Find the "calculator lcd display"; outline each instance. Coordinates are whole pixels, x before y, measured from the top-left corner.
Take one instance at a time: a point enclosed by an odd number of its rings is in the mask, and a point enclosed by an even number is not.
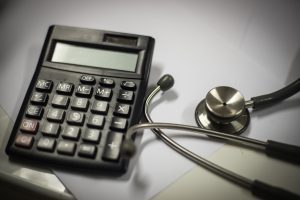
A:
[[[53,62],[72,64],[95,67],[112,69],[126,71],[135,72],[138,58],[138,53],[132,53],[116,51],[100,49],[82,46],[64,43],[56,42],[53,54],[51,60]]]

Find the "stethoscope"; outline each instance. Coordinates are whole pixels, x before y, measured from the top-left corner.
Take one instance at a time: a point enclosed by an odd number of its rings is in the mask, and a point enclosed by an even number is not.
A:
[[[197,123],[200,127],[169,123],[154,123],[151,118],[149,112],[149,108],[153,98],[161,91],[165,92],[174,85],[174,78],[170,75],[165,75],[157,82],[157,85],[151,92],[146,99],[144,106],[144,112],[145,118],[148,123],[143,123],[135,125],[129,128],[126,134],[121,151],[124,157],[128,159],[132,157],[136,151],[136,147],[133,140],[133,136],[138,130],[151,129],[163,142],[176,151],[199,165],[251,191],[255,196],[266,199],[300,199],[299,195],[277,187],[275,187],[258,180],[251,180],[224,168],[203,158],[182,146],[165,134],[161,129],[171,129],[192,132],[226,140],[232,141],[264,150],[267,155],[298,163],[300,162],[300,147],[270,140],[266,142],[237,135],[245,130],[249,124],[250,118],[249,112],[247,108],[256,108],[272,104],[287,98],[296,93],[300,90],[300,79],[280,90],[270,94],[252,98],[246,102],[240,92],[232,88],[223,86],[212,89],[207,95],[205,100],[202,100],[196,108],[195,115]]]

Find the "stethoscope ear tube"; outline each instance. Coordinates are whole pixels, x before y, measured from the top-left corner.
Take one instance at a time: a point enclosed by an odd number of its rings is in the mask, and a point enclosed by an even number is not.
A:
[[[275,187],[265,183],[258,180],[254,180],[252,184],[250,189],[253,195],[254,195],[263,199],[270,199],[274,200],[276,199],[280,200],[283,199],[288,200],[286,199],[293,200],[299,200],[300,198],[297,194],[292,193],[288,191],[278,187]]]
[[[292,162],[296,163],[300,163],[300,147],[275,141],[269,140],[266,142],[265,149],[266,154],[272,157],[274,157],[286,160]]]
[[[213,172],[250,190],[256,196],[265,199],[300,199],[300,196],[296,194],[283,189],[272,186],[257,180],[252,181],[246,178],[213,163],[188,150],[177,143],[163,132],[160,128],[182,130],[194,132],[225,139],[254,145],[256,146],[265,148],[266,154],[274,157],[281,158],[298,162],[300,161],[300,147],[269,140],[265,142],[249,138],[227,134],[219,132],[196,127],[178,124],[154,123],[153,122],[149,114],[149,106],[153,98],[161,89],[161,85],[163,85],[165,81],[161,81],[155,89],[150,93],[145,102],[144,111],[146,119],[149,123],[135,125],[129,128],[122,148],[123,155],[127,155],[128,158],[134,155],[135,149],[131,146],[133,145],[132,136],[138,129],[152,128],[152,131],[165,143],[176,151],[197,164],[206,168]],[[166,90],[173,86],[174,80],[164,77],[167,81],[165,82],[168,83],[166,87],[163,86]],[[286,96],[290,96],[293,94],[286,94]],[[299,81],[295,84],[299,86]]]
[[[274,104],[283,100],[291,96],[300,91],[300,78],[299,78],[293,82],[285,87],[279,90],[272,93],[255,97],[250,98],[253,102],[253,108],[256,109],[262,108]]]

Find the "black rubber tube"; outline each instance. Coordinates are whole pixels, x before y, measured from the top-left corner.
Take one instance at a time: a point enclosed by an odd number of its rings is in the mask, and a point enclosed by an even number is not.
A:
[[[300,196],[296,194],[280,188],[276,187],[270,185],[265,183],[258,180],[254,180],[251,186],[251,191],[254,195],[263,199],[277,200],[300,200]]]
[[[253,102],[253,108],[255,109],[263,107],[268,106],[281,101],[291,96],[300,91],[300,78],[299,78],[293,82],[285,87],[279,90],[272,93],[255,97],[250,98]]]
[[[275,141],[269,140],[268,140],[266,144],[265,151],[268,156],[274,157],[282,159],[295,163],[300,163],[300,147]]]

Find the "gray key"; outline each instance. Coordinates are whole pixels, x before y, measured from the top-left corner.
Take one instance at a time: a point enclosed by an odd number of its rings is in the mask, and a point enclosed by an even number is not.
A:
[[[74,142],[66,141],[60,141],[58,144],[57,148],[57,152],[63,154],[70,155],[74,155],[75,150],[76,148],[76,144]]]
[[[55,145],[56,143],[55,139],[46,137],[41,137],[43,138],[40,138],[37,144],[37,148],[40,150],[49,151],[53,152],[54,150]]]
[[[46,122],[43,127],[42,129],[42,133],[45,135],[50,136],[56,136],[54,137],[58,136],[60,130],[60,126],[59,124]]]

